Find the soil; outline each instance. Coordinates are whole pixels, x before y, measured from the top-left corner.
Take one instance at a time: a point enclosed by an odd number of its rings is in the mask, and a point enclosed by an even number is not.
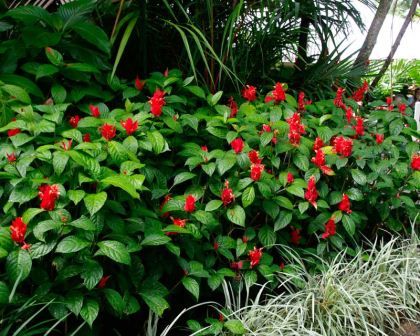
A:
[[[389,336],[420,336],[420,322],[416,323],[410,322],[405,322],[400,326],[401,327]]]

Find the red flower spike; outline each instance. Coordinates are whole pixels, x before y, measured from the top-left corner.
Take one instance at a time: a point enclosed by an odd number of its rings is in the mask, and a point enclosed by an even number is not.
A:
[[[321,150],[316,150],[315,152],[316,156],[311,158],[311,162],[315,164],[316,166],[321,167],[323,164],[324,166],[326,161],[325,158],[325,153]]]
[[[130,135],[134,133],[138,128],[138,122],[133,120],[132,118],[129,118],[124,121],[120,121],[120,122],[122,126],[126,131],[127,135]]]
[[[252,268],[257,265],[258,265],[261,259],[263,254],[262,249],[264,248],[261,248],[257,249],[254,245],[254,249],[249,251],[248,253],[250,260],[251,263],[250,266]]]
[[[251,167],[250,177],[255,181],[259,181],[261,177],[261,175],[264,170],[264,167],[266,167],[262,164],[256,163],[258,164],[252,164]]]
[[[256,100],[256,86],[246,85],[242,91],[242,94],[243,98],[244,98],[250,102]]]
[[[283,271],[285,267],[285,266],[284,262],[280,262],[279,266],[280,270],[282,270]]]
[[[334,100],[334,105],[337,107],[341,108],[345,108],[345,105],[343,101],[343,95],[345,90],[343,88],[339,87],[337,90],[335,99]]]
[[[356,117],[356,126],[354,127],[357,136],[363,136],[364,134],[364,130],[363,119],[360,117]]]
[[[352,120],[354,115],[353,111],[351,107],[347,107],[346,110],[346,115],[347,123],[350,124]]]
[[[244,147],[244,141],[240,138],[235,138],[230,144],[235,153],[237,154],[241,153]]]
[[[171,219],[174,225],[179,226],[177,227],[183,228],[187,225],[186,224],[187,219],[172,218],[171,216]]]
[[[173,199],[172,198],[170,194],[169,194],[165,196],[161,204],[160,205],[160,210],[161,212],[165,204],[167,204],[169,200]],[[169,216],[169,212],[166,212],[162,214],[161,217],[165,217],[164,218]]]
[[[111,276],[112,275],[106,275],[108,276],[103,276],[100,280],[97,286],[97,288],[101,288],[99,289],[105,288],[106,285],[108,281]]]
[[[403,115],[407,115],[406,114],[405,112],[407,107],[406,104],[401,103],[401,104],[398,105],[399,112]]]
[[[261,157],[260,159],[259,156],[259,152],[255,150],[252,150],[248,152],[248,158],[250,159],[251,163],[256,164],[260,164],[262,161]]]
[[[160,117],[162,113],[162,109],[163,107],[166,103],[164,96],[165,96],[165,92],[157,88],[153,95],[149,101],[150,107],[150,112],[156,117]]]
[[[63,140],[60,144],[61,148],[66,151],[70,150],[72,146],[72,139],[68,139],[70,140]]]
[[[316,137],[315,142],[314,140],[313,150],[316,151],[325,146],[324,145],[324,144],[321,138],[320,137]]]
[[[28,244],[24,242],[22,246],[21,245],[21,249],[26,250],[28,250],[31,246],[31,244]]]
[[[292,228],[290,235],[291,243],[295,245],[299,245],[301,238],[301,234],[300,236],[301,229],[298,229]]]
[[[365,80],[361,87],[353,94],[352,98],[357,102],[359,102],[363,100],[364,96],[364,94],[368,91],[369,87],[369,86],[366,80]]]
[[[382,144],[384,140],[384,135],[382,134],[375,134],[376,143],[378,144]]]
[[[230,265],[231,269],[236,270],[234,271],[238,271],[242,269],[243,267],[243,261],[240,261],[236,262],[232,262]]]
[[[336,226],[335,222],[333,218],[330,218],[325,225],[325,231],[322,235],[322,238],[325,239],[326,239],[331,236],[335,235],[336,231]]]
[[[287,184],[292,184],[294,181],[294,177],[292,173],[288,172],[287,177]]]
[[[392,97],[386,97],[386,104],[389,106],[391,106],[393,99],[392,101]]]
[[[304,100],[305,96],[304,92],[300,91],[298,95],[298,112],[304,112],[306,108],[306,105],[308,105],[312,104],[312,101],[310,100]]]
[[[60,193],[57,185],[52,185],[44,184],[39,187],[39,191],[38,195],[41,201],[40,207],[45,210],[50,211],[54,210],[55,205],[55,201],[59,198]]]
[[[262,125],[262,129],[261,133],[264,132],[271,132],[271,126],[266,124],[264,124]]]
[[[228,103],[229,103],[228,107],[229,106],[231,112],[229,117],[232,118],[236,117],[238,110],[238,106],[236,102],[234,101],[233,97],[230,97]]]
[[[76,116],[72,116],[69,120],[69,124],[74,128],[77,128],[78,124],[81,119],[79,115],[74,115]]]
[[[201,145],[201,150],[205,152],[208,152],[208,150],[207,146],[203,145],[202,147]]]
[[[289,132],[288,136],[289,140],[292,145],[298,146],[300,143],[301,134],[305,134],[305,128],[303,124],[301,124],[301,121],[299,113],[295,112],[292,117],[286,120],[289,125]]]
[[[83,135],[83,141],[86,142],[91,142],[91,138],[90,133],[87,133]]]
[[[270,103],[268,102],[274,101],[274,97],[273,97],[271,92],[265,97],[264,102],[266,103]]]
[[[330,176],[336,175],[335,174],[334,172],[333,169],[326,165],[323,165],[319,167],[323,173],[324,174]]]
[[[139,76],[136,76],[134,84],[135,88],[139,91],[142,91],[144,87],[145,83],[145,81],[144,80],[140,80]]]
[[[413,170],[418,171],[420,170],[420,155],[416,154],[412,157],[411,162],[411,164],[410,165]]]
[[[17,217],[16,219],[12,221],[12,225],[10,227],[11,236],[12,240],[19,244],[25,243],[24,242],[24,240],[27,228],[27,225],[23,222],[22,217]]]
[[[166,68],[163,74],[165,76],[163,77],[168,77],[169,75],[169,70],[170,69]]]
[[[341,136],[340,137],[336,137],[333,141],[334,149],[335,153],[342,155],[344,157],[348,157],[351,155],[352,151],[353,142],[351,139],[347,139]]]
[[[195,204],[196,200],[193,195],[188,195],[186,198],[184,207],[184,211],[191,213],[195,211]]]
[[[18,128],[14,128],[16,129],[9,129],[7,133],[9,138],[10,137],[11,137],[16,135],[20,133],[22,131]]]
[[[235,200],[235,197],[232,189],[230,188],[229,187],[229,183],[226,179],[224,188],[222,191],[221,195],[221,199],[225,207],[231,203]]]
[[[93,117],[98,118],[100,116],[100,112],[98,107],[91,104],[89,105],[89,109]]]
[[[348,196],[345,194],[343,194],[342,199],[338,206],[340,211],[346,212],[347,214],[351,214],[352,212],[351,208],[350,210],[351,203]]]
[[[277,82],[274,87],[274,90],[272,91],[272,95],[277,104],[278,103],[285,100],[286,99],[285,92],[281,83]]]
[[[213,249],[216,251],[219,249],[220,245],[218,242],[214,242],[213,245]]]
[[[100,130],[102,137],[108,141],[112,139],[116,136],[116,127],[107,123],[106,123],[100,127]]]
[[[308,182],[308,185],[307,190],[304,195],[305,199],[310,203],[316,208],[317,208],[317,206],[316,201],[318,197],[318,193],[316,189],[316,184],[315,177],[313,176],[311,176]]]
[[[17,158],[15,153],[14,152],[10,154],[7,154],[6,152],[6,156],[9,163],[11,163],[15,162]]]

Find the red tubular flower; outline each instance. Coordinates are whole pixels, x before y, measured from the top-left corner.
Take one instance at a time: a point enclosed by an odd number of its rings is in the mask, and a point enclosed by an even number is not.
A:
[[[60,145],[61,145],[62,149],[66,151],[70,150],[72,146],[72,139],[66,141],[64,140],[62,141]]]
[[[201,145],[201,150],[205,152],[208,152],[208,150],[207,146],[203,145],[202,147]]]
[[[168,77],[169,75],[169,70],[170,69],[166,68],[163,74],[165,76],[163,77]]]
[[[230,114],[230,118],[232,118],[236,117],[238,110],[238,106],[233,97],[230,97],[228,103],[229,103],[228,107],[229,106],[231,112]]]
[[[271,92],[265,97],[264,102],[266,103],[270,103],[268,102],[274,101],[274,97],[273,97]]]
[[[103,138],[104,138],[108,141],[112,139],[116,136],[116,127],[107,123],[106,123],[100,127],[100,131]]]
[[[230,187],[229,189],[229,184],[228,180],[226,180],[224,185],[224,189],[222,191],[221,195],[221,199],[225,207],[231,203],[235,200],[235,197],[232,189]]]
[[[160,205],[160,210],[161,212],[165,204],[167,204],[172,198],[170,194],[169,194],[165,196],[161,204]],[[166,212],[162,214],[161,217],[165,217],[164,218],[169,216],[169,212]]]
[[[90,103],[89,108],[91,113],[93,117],[99,118],[98,117],[100,116],[100,112],[98,107],[91,104]]]
[[[100,280],[97,286],[97,288],[100,288],[101,289],[105,287],[108,281],[111,276],[109,275],[105,276],[103,276]]]
[[[22,217],[17,217],[16,219],[12,221],[12,225],[10,227],[11,236],[12,240],[19,244],[25,243],[24,242],[24,240],[27,228],[27,225],[23,222]]]
[[[150,111],[155,117],[159,117],[162,113],[162,109],[163,107],[166,103],[164,96],[165,96],[165,92],[157,88],[152,97],[149,101],[150,107]]]
[[[378,144],[382,144],[384,140],[384,135],[382,134],[375,134],[376,142]]]
[[[308,182],[308,185],[307,190],[304,195],[305,199],[310,203],[316,208],[317,206],[316,201],[318,197],[318,193],[316,189],[316,184],[315,177],[313,176],[311,176]]]
[[[87,133],[83,135],[83,141],[86,142],[91,142],[91,138],[90,133]]]
[[[336,137],[333,142],[334,146],[334,151],[338,154],[342,155],[343,157],[347,157],[351,155],[352,151],[353,142],[351,139],[347,139],[341,136],[340,137]]]
[[[285,92],[281,83],[277,82],[274,87],[274,90],[272,91],[272,95],[277,104],[278,103],[285,100],[286,99]]]
[[[145,83],[145,81],[144,80],[140,80],[139,76],[136,76],[134,84],[135,88],[139,91],[142,91],[144,87]]]
[[[22,131],[18,128],[14,128],[16,129],[9,129],[7,133],[9,138],[10,137],[11,137],[16,135],[20,133]]]
[[[132,118],[129,118],[124,121],[122,121],[120,122],[123,127],[126,131],[127,135],[130,135],[134,133],[138,128],[138,122],[133,120]]]
[[[357,102],[359,102],[363,100],[364,96],[364,94],[368,91],[369,87],[367,81],[365,80],[362,86],[354,93],[352,98]]]
[[[331,236],[335,235],[336,231],[336,226],[335,222],[333,218],[330,218],[325,225],[325,231],[322,235],[322,238],[325,239],[326,239]]]
[[[324,145],[324,144],[321,138],[320,137],[316,137],[315,142],[314,140],[313,150],[316,151],[325,146]]]
[[[244,141],[240,138],[235,138],[230,144],[235,153],[237,154],[241,153],[244,147]]]
[[[364,134],[364,130],[363,119],[360,117],[356,117],[356,126],[354,128],[356,132],[357,136],[363,136]]]
[[[420,170],[420,155],[416,154],[414,155],[413,156],[411,160],[411,168],[416,171]]]
[[[260,164],[262,161],[261,157],[260,159],[259,156],[259,152],[255,150],[252,150],[248,152],[248,156],[251,162],[251,163],[256,164]]]
[[[50,211],[54,210],[55,205],[55,201],[59,198],[60,193],[57,185],[52,185],[44,184],[39,187],[39,191],[38,195],[41,201],[40,207],[45,210]]]
[[[6,152],[6,156],[9,163],[11,163],[15,162],[17,158],[15,153],[14,152],[10,154],[7,154]]]
[[[305,111],[306,107],[306,105],[308,105],[312,104],[312,101],[310,100],[304,100],[305,96],[304,92],[300,91],[298,95],[298,112],[302,112]]]
[[[191,213],[195,211],[195,204],[196,200],[193,195],[188,195],[186,198],[184,207],[184,211]]]
[[[398,105],[399,112],[403,115],[407,115],[406,114],[405,112],[407,107],[406,104],[401,103],[401,104]]]
[[[232,270],[238,271],[242,269],[243,267],[243,261],[240,261],[236,262],[231,262],[230,266]]]
[[[386,103],[389,107],[392,103],[392,97],[386,97]]]
[[[264,171],[264,167],[266,167],[262,164],[252,164],[251,167],[250,177],[255,181],[259,181],[261,177],[262,172]]]
[[[321,150],[316,150],[315,153],[316,154],[315,157],[312,157],[311,162],[313,162],[316,166],[321,167],[323,165],[325,165],[325,153]]]
[[[305,132],[305,128],[303,124],[301,124],[301,121],[299,113],[295,112],[292,117],[286,120],[289,125],[289,132],[288,137],[291,144],[296,146],[300,144],[301,133],[302,134],[306,133]]]
[[[74,115],[76,116],[72,116],[69,120],[69,124],[74,128],[77,128],[78,124],[80,120],[81,119],[79,115]]]
[[[242,91],[242,97],[251,102],[255,100],[256,100],[256,86],[246,85]]]
[[[263,124],[262,127],[262,129],[261,133],[266,132],[271,132],[271,126],[266,124]]]
[[[346,212],[347,214],[351,214],[352,212],[351,208],[350,210],[351,203],[348,196],[345,194],[343,194],[342,199],[338,206],[340,211]]]
[[[339,87],[337,90],[335,99],[334,100],[334,105],[337,107],[341,108],[345,108],[345,105],[343,101],[343,94],[345,90],[343,88]]]
[[[350,124],[352,119],[353,119],[353,115],[354,115],[353,111],[351,107],[347,107],[346,110],[346,117],[348,124]]]
[[[287,177],[287,184],[292,184],[294,181],[294,177],[292,173],[288,172]]]
[[[177,227],[183,228],[187,225],[186,224],[187,219],[171,218],[172,221],[174,225],[179,226]]]
[[[257,249],[254,245],[254,249],[249,251],[248,253],[250,260],[251,263],[250,266],[252,268],[257,265],[258,265],[261,259],[263,254],[262,249],[264,248],[261,248]]]
[[[301,234],[300,236],[301,229],[296,229],[292,227],[290,234],[291,243],[295,245],[299,245],[301,238]]]

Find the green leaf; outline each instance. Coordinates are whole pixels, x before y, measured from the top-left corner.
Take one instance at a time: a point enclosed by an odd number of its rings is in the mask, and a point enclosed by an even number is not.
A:
[[[223,94],[223,91],[219,91],[217,92],[213,95],[211,95],[210,101],[210,105],[213,106],[215,106],[219,101]]]
[[[354,222],[351,217],[347,215],[343,215],[342,220],[343,225],[346,230],[350,236],[353,236],[355,233],[356,226]]]
[[[54,84],[51,88],[51,94],[55,104],[64,103],[66,99],[67,93],[64,87],[59,84]]]
[[[67,193],[68,198],[76,205],[82,200],[86,193],[82,190],[69,190]]]
[[[141,197],[140,196],[137,192],[135,188],[128,177],[124,175],[114,175],[112,176],[106,177],[105,179],[101,180],[101,183],[112,185],[116,187],[120,188],[127,192],[132,197],[137,199]]]
[[[226,321],[224,325],[227,329],[235,335],[242,335],[246,333],[247,331],[240,320],[228,320],[230,321]]]
[[[29,223],[34,217],[40,213],[44,212],[44,209],[38,208],[29,208],[23,213],[22,218],[23,222],[27,224],[29,224]]]
[[[309,202],[300,202],[298,206],[299,210],[301,214],[305,213],[306,211],[309,207]]]
[[[26,104],[30,104],[31,100],[29,96],[25,90],[18,86],[7,84],[1,86],[1,89],[8,93],[12,98],[20,101]]]
[[[77,252],[89,246],[91,243],[76,236],[68,236],[58,243],[56,250],[57,253],[68,253]]]
[[[163,285],[156,281],[146,280],[141,286],[139,293],[142,298],[152,311],[160,317],[166,309],[169,308],[169,303],[163,298],[168,293],[166,289]]]
[[[111,45],[107,35],[100,27],[94,24],[87,22],[80,22],[72,27],[75,32],[83,39],[90,43],[107,54],[111,53],[110,52]]]
[[[80,316],[92,327],[93,322],[94,322],[98,315],[99,311],[99,305],[97,301],[93,299],[89,298],[84,302],[84,303],[82,308],[80,312]]]
[[[67,225],[78,228],[88,231],[94,231],[96,230],[96,226],[95,225],[90,219],[84,216],[81,216],[80,218],[67,224]]]
[[[250,186],[246,188],[242,194],[242,203],[244,208],[252,204],[255,198],[255,190],[253,186]]]
[[[156,246],[163,245],[171,241],[171,240],[168,236],[159,234],[152,234],[146,236],[141,243],[141,245],[146,246]]]
[[[205,210],[206,212],[210,212],[218,209],[223,203],[221,200],[211,200],[210,202],[206,204]]]
[[[109,240],[107,241],[102,241],[97,244],[99,248],[97,254],[102,254],[115,261],[119,263],[130,265],[131,261],[131,258],[129,253],[125,245],[117,241],[113,241]]]
[[[83,295],[79,292],[70,292],[66,297],[64,301],[65,301],[66,307],[77,316],[80,312],[83,306]]]
[[[353,179],[356,183],[361,185],[365,185],[367,181],[366,176],[363,172],[357,169],[353,169],[351,170],[351,174],[353,178]]]
[[[107,287],[104,291],[105,297],[107,301],[115,312],[116,312],[118,316],[122,316],[124,312],[125,306],[124,300],[123,299],[120,294],[116,290],[108,288]]]
[[[30,255],[27,250],[20,249],[11,252],[8,256],[6,262],[6,270],[9,280],[13,283],[19,279],[19,283],[26,279],[29,275],[32,267],[32,261]]]
[[[33,259],[37,259],[42,257],[46,255],[52,251],[55,248],[56,244],[55,242],[45,244],[40,242],[34,244],[32,244],[29,250],[31,258]]]
[[[62,227],[62,223],[55,221],[51,220],[48,220],[37,223],[33,230],[33,232],[34,236],[39,240],[45,242],[44,233],[51,230],[57,230]]]
[[[57,151],[53,153],[53,164],[54,172],[59,176],[61,175],[65,168],[69,159],[69,156],[65,154],[66,153],[59,151]]]
[[[240,206],[238,205],[236,205],[232,208],[227,210],[227,218],[233,223],[241,226],[245,226],[245,222],[246,216],[244,209]]]
[[[207,99],[206,98],[204,91],[200,87],[196,86],[186,86],[185,89],[189,91],[198,97],[203,99]]]
[[[301,170],[305,172],[309,169],[309,161],[307,157],[299,153],[293,157],[293,163]]]
[[[84,199],[84,203],[91,216],[93,215],[101,209],[104,205],[107,199],[107,193],[105,192],[99,192],[101,193],[87,195]]]
[[[101,168],[97,160],[90,157],[75,150],[70,150],[66,152],[71,158],[74,161],[79,165],[85,169],[89,170],[89,171],[93,176],[97,176],[100,174]]]
[[[193,178],[197,175],[196,174],[188,172],[184,172],[177,174],[174,179],[174,182],[172,187],[174,187],[174,186],[184,182]]]
[[[8,288],[6,284],[2,281],[0,281],[0,306],[1,306],[8,303],[9,301],[9,297],[10,293]]]
[[[262,147],[264,147],[270,143],[273,137],[273,133],[271,132],[263,132],[261,136],[260,137],[260,142]]]
[[[198,301],[199,295],[199,290],[200,290],[198,282],[194,279],[190,277],[184,277],[181,282],[182,282],[183,286],[194,296],[197,301]]]
[[[404,124],[402,120],[401,119],[397,119],[393,121],[389,124],[389,130],[391,135],[395,136],[399,135],[404,128]]]
[[[159,154],[163,152],[165,148],[165,140],[161,133],[157,131],[152,131],[154,132],[147,132],[147,136],[152,146],[152,148],[155,154]]]
[[[49,47],[46,47],[45,49],[45,53],[48,59],[53,65],[58,66],[62,65],[63,63],[63,56],[56,50]]]
[[[39,65],[36,70],[36,80],[40,79],[41,78],[50,76],[55,74],[59,72],[59,68],[53,65],[47,64],[41,64],[43,65]]]
[[[294,206],[291,201],[287,198],[283,196],[278,196],[274,198],[274,201],[280,206],[287,209],[291,210],[295,207]]]
[[[103,270],[100,264],[95,261],[91,260],[86,261],[88,262],[84,262],[84,268],[82,274],[81,272],[81,277],[84,281],[84,286],[85,284],[86,288],[90,290],[94,288],[99,282],[103,275]]]
[[[274,224],[274,231],[277,231],[282,229],[286,227],[291,221],[293,216],[292,212],[281,211],[278,216]]]
[[[291,185],[291,186],[286,188],[286,191],[291,194],[301,198],[304,198],[304,195],[305,193],[303,188],[295,185]]]
[[[216,163],[219,174],[222,175],[233,167],[236,163],[236,157],[235,155],[231,153],[227,153],[223,158],[219,159],[218,159]]]
[[[275,244],[276,242],[276,234],[270,226],[266,225],[265,225],[259,230],[258,235],[258,237],[263,246],[270,246]]]

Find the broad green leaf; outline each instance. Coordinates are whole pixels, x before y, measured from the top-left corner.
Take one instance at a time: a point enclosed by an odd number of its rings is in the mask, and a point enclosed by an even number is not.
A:
[[[141,243],[141,245],[146,246],[156,246],[163,245],[171,241],[171,240],[168,236],[159,234],[152,234],[146,236]]]
[[[26,279],[29,275],[32,267],[32,261],[30,255],[27,250],[19,249],[11,252],[8,256],[6,262],[6,270],[9,280],[13,283],[19,279],[19,283]]]
[[[274,201],[280,206],[287,209],[292,210],[294,207],[292,202],[287,198],[283,196],[278,196],[274,198]]]
[[[356,226],[352,218],[348,215],[343,215],[342,220],[343,225],[346,230],[350,236],[353,236],[355,233]]]
[[[127,192],[131,196],[138,199],[140,196],[137,192],[135,188],[128,177],[124,175],[115,175],[107,177],[105,179],[101,180],[101,183],[112,185],[116,187],[120,188]]]
[[[0,281],[0,306],[1,306],[8,303],[9,301],[9,297],[10,293],[7,284],[2,281]]]
[[[249,186],[243,191],[242,196],[242,203],[244,208],[252,204],[255,198],[255,190],[253,186]]]
[[[115,312],[116,312],[118,316],[122,316],[124,312],[125,304],[123,299],[120,294],[116,290],[108,288],[107,287],[104,291],[105,297],[107,301]]]
[[[187,87],[183,87],[198,97],[203,99],[207,99],[206,98],[204,91],[200,87],[196,86],[185,86]]]
[[[46,47],[45,49],[45,53],[48,59],[53,65],[58,66],[62,65],[63,61],[63,56],[56,50],[49,47]]]
[[[29,208],[23,213],[22,218],[23,222],[27,224],[29,224],[29,223],[34,217],[40,213],[44,212],[44,209],[38,208]]]
[[[31,100],[27,92],[22,88],[18,86],[9,84],[5,84],[1,86],[1,89],[8,93],[14,99],[21,101],[22,103],[29,104],[31,103]]]
[[[68,236],[58,243],[56,250],[57,253],[68,253],[77,252],[89,246],[91,243],[76,236]]]
[[[244,209],[240,206],[239,205],[235,205],[234,207],[227,210],[227,216],[229,220],[233,223],[241,226],[245,226],[245,222],[246,216]]]
[[[69,190],[67,193],[68,198],[76,205],[82,200],[86,193],[82,190]]]
[[[298,154],[293,157],[293,163],[301,170],[305,172],[309,169],[309,161],[307,157],[301,154]]]
[[[229,331],[235,335],[242,335],[246,333],[247,331],[240,320],[229,320],[224,323],[224,325]]]
[[[88,194],[84,199],[84,203],[91,216],[93,215],[101,209],[104,205],[106,201],[107,197],[107,193],[105,192],[99,192],[101,193],[93,194]]]
[[[82,309],[81,307],[80,315],[83,319],[84,320],[91,326],[97,317],[99,312],[99,305],[97,301],[93,299],[89,298],[87,298],[84,303]]]
[[[199,295],[199,290],[200,290],[198,282],[194,279],[190,277],[183,277],[181,283],[182,281],[183,286],[194,296],[197,301],[198,301]]]
[[[353,179],[356,183],[361,185],[365,185],[367,181],[366,176],[363,172],[357,169],[353,169],[351,170],[351,174],[353,178]]]
[[[280,230],[284,228],[291,222],[293,215],[291,212],[281,211],[278,216],[274,224],[274,231],[276,231]]]
[[[56,151],[53,155],[53,164],[54,172],[59,176],[62,174],[66,166],[69,159],[69,156],[65,154],[66,153],[60,151]]]
[[[211,200],[210,202],[206,204],[205,210],[206,212],[210,212],[218,209],[223,203],[221,200]]]
[[[266,225],[265,225],[259,230],[258,235],[258,237],[263,246],[271,246],[275,244],[276,242],[276,234],[270,226]]]
[[[195,177],[196,175],[196,174],[188,172],[184,172],[180,173],[175,176],[173,186],[174,186],[189,180]]]
[[[161,133],[157,131],[152,131],[154,132],[147,132],[147,137],[150,142],[152,146],[152,148],[155,154],[159,154],[163,152],[165,148],[165,140]]]

